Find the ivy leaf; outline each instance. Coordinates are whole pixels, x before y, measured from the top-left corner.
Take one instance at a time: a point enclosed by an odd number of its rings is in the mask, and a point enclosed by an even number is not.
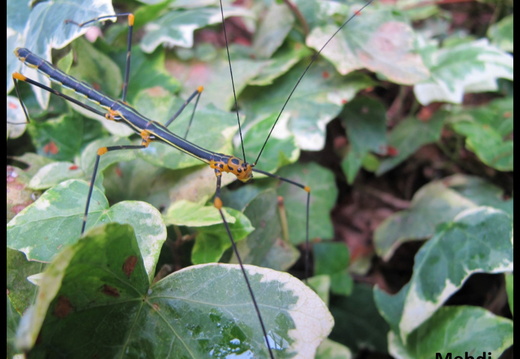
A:
[[[287,270],[295,263],[299,256],[299,251],[284,238],[280,222],[279,208],[277,200],[277,196],[273,188],[265,191],[262,191],[248,203],[244,209],[244,215],[251,219],[252,226],[256,229],[244,240],[236,244],[241,257],[245,263],[253,264],[278,270]],[[238,263],[237,256],[233,253],[230,263]],[[239,196],[241,193],[234,193]]]
[[[395,167],[418,150],[422,146],[436,141],[440,139],[442,129],[447,113],[444,111],[437,111],[434,116],[427,121],[422,121],[415,117],[409,117],[405,119],[392,129],[388,136],[388,145],[398,150],[396,155],[382,160],[376,172],[377,175],[381,175]]]
[[[500,171],[513,171],[513,99],[509,97],[503,99],[499,99],[491,102],[485,106],[469,109],[463,109],[454,113],[449,117],[448,121],[452,123],[453,129],[458,133],[466,137],[466,144],[467,148],[475,153],[480,159],[485,164]]]
[[[435,234],[419,251],[416,255],[413,273],[411,280],[399,293],[393,296],[386,294],[379,289],[375,289],[375,298],[380,311],[390,324],[395,334],[406,344],[408,336],[436,313],[445,301],[463,285],[470,275],[477,272],[492,273],[509,272],[513,270],[512,222],[511,217],[504,212],[490,207],[477,207],[463,211],[453,221],[438,227]]]
[[[337,188],[333,184],[335,180],[332,171],[312,162],[304,164],[299,163],[284,167],[276,173],[283,177],[305,185],[311,188],[309,235],[311,241],[313,238],[328,239],[333,238],[333,228],[330,213],[335,204],[337,193]],[[297,245],[305,242],[305,227],[301,224],[305,223],[306,193],[303,189],[287,183],[282,183],[276,192],[283,197],[289,230],[289,237],[292,244]]]
[[[73,20],[79,23],[104,15],[115,14],[110,0],[82,0],[73,2],[68,0],[57,0],[49,2],[39,2],[31,9],[26,8],[21,12],[30,12],[28,17],[16,16],[17,24],[11,24],[12,28],[20,29],[24,26],[23,36],[16,42],[16,46],[25,47],[45,60],[51,62],[51,49],[60,49],[87,32],[88,27],[81,27],[64,23],[65,19]],[[21,69],[22,64],[13,54],[14,48],[8,48],[8,79],[12,73]],[[36,70],[25,67],[23,71],[25,75],[49,87],[50,81],[46,76],[39,74]],[[49,93],[37,87],[32,87],[41,107],[45,108],[49,98]],[[12,81],[8,80],[8,92],[12,87]],[[14,14],[10,13],[9,18]]]
[[[219,8],[197,8],[193,9],[169,11],[159,18],[148,24],[146,27],[147,32],[141,42],[141,47],[145,53],[152,53],[158,46],[163,45],[167,47],[179,46],[189,48],[193,47],[193,35],[194,31],[205,26],[222,22],[221,12]],[[234,7],[225,7],[224,10],[225,17],[236,16],[252,16],[250,12],[242,8]]]
[[[28,259],[45,262],[51,261],[65,246],[79,241],[88,190],[89,186],[85,181],[68,180],[48,190],[35,202],[26,208],[7,224],[7,247],[24,252]],[[153,276],[156,261],[160,253],[159,249],[166,238],[166,229],[159,212],[148,203],[133,201],[120,202],[109,208],[107,200],[98,188],[94,187],[91,200],[86,230],[109,222],[126,223],[133,225],[143,253],[146,268],[150,276]]]
[[[146,273],[137,242],[129,226],[110,225],[93,230],[85,239],[63,250],[43,273],[37,302],[22,318],[24,330],[18,333],[18,343],[35,355],[51,352],[73,358],[82,353],[86,342],[94,344],[91,354],[105,356],[145,355],[149,357],[174,358],[189,356],[204,357],[210,355],[238,355],[246,353],[258,357],[267,356],[266,344],[246,286],[240,269],[237,265],[211,264],[192,266],[176,272],[152,284]],[[257,300],[274,352],[282,356],[291,356],[298,352],[313,356],[319,343],[330,333],[333,321],[325,305],[316,294],[301,282],[288,274],[253,266],[244,266]]]
[[[490,44],[486,38],[474,41],[446,47],[430,54],[427,61],[431,74],[430,79],[414,86],[415,96],[421,104],[426,105],[436,101],[441,102],[462,103],[464,93],[472,93],[490,91],[496,91],[498,87],[496,82],[498,78],[513,79],[513,56]]]
[[[339,32],[327,45],[322,51],[322,55],[330,60],[335,66],[338,72],[344,75],[358,69],[366,68],[370,70],[381,74],[393,82],[404,84],[415,84],[428,78],[429,72],[422,59],[416,52],[414,43],[415,37],[412,28],[401,19],[388,11],[382,11],[372,14],[372,9],[368,8],[363,11],[363,21],[351,21],[344,31]],[[336,24],[314,28],[307,40],[307,45],[319,50],[338,28]]]
[[[387,144],[386,125],[386,116],[384,106],[379,102],[366,98],[357,98],[346,105],[341,117],[346,128],[348,138],[351,146],[347,155],[342,162],[342,168],[346,175],[348,183],[352,183],[361,167],[363,159],[370,151],[377,153]]]
[[[452,353],[457,357],[469,356],[469,352],[475,358],[501,357],[502,352],[513,344],[513,322],[508,319],[495,315],[482,308],[470,306],[451,306],[442,308],[408,338],[405,345],[393,332],[389,332],[389,352],[392,356],[407,359],[424,359],[431,358],[440,353],[445,354]]]
[[[287,128],[294,134],[298,147],[305,150],[321,150],[325,143],[325,133],[326,125],[340,113],[345,103],[352,100],[359,90],[369,87],[372,83],[369,78],[361,74],[352,74],[344,77],[338,76],[333,66],[319,61],[311,67],[300,85],[296,90],[285,108],[280,121],[287,123],[281,129]],[[247,119],[253,121],[273,115],[278,116],[288,96],[304,69],[306,64],[302,62],[275,81],[271,87],[255,87],[249,88],[241,95],[241,101]],[[280,131],[277,126],[274,131]]]
[[[488,36],[491,40],[492,44],[496,45],[499,48],[507,52],[513,53],[514,48],[513,45],[513,14],[505,17],[497,23],[490,26],[488,32]]]
[[[435,232],[435,228],[442,223],[449,221],[464,210],[481,206],[489,206],[502,210],[511,215],[513,208],[513,200],[506,201],[502,199],[503,192],[493,185],[477,177],[456,175],[429,183],[416,192],[413,198],[409,209],[395,213],[384,221],[376,230],[374,237],[375,251],[387,261],[398,247],[405,241],[430,238]]]

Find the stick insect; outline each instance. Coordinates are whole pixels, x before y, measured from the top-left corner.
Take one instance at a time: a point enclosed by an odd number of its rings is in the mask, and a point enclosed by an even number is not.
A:
[[[16,52],[17,57],[31,67],[35,68],[66,88],[70,88],[102,108],[101,110],[90,104],[85,104],[66,94],[52,89],[19,73],[13,75],[14,79],[39,87],[60,97],[86,110],[112,121],[124,123],[141,137],[141,144],[119,144],[100,147],[97,152],[96,160],[92,166],[93,175],[86,195],[87,201],[81,221],[81,234],[83,234],[92,220],[92,204],[96,201],[96,175],[100,168],[100,160],[106,153],[120,151],[143,150],[153,142],[159,142],[177,149],[210,165],[216,176],[216,187],[213,205],[218,211],[225,235],[231,242],[234,256],[239,264],[237,268],[240,272],[250,297],[249,306],[254,309],[257,327],[261,328],[259,338],[255,338],[255,346],[246,345],[235,350],[240,353],[250,352],[254,355],[264,355],[273,358],[283,354],[295,354],[290,352],[293,348],[289,338],[282,336],[271,327],[273,320],[265,321],[261,306],[257,302],[254,286],[250,282],[250,276],[254,276],[255,271],[245,266],[240,258],[240,253],[233,238],[233,231],[223,210],[224,204],[221,194],[223,172],[231,172],[241,181],[246,182],[250,180],[253,173],[264,175],[297,187],[307,192],[305,211],[306,243],[308,247],[308,235],[310,188],[303,184],[256,167],[276,125],[282,116],[285,107],[301,80],[316,58],[315,56],[298,79],[274,121],[254,163],[247,163],[244,147],[242,149],[243,160],[233,156],[212,152],[194,144],[170,131],[168,127],[177,117],[189,102],[195,98],[197,103],[203,88],[198,88],[172,117],[164,125],[150,120],[125,103],[127,95],[127,87],[130,70],[130,58],[128,54],[124,80],[122,101],[115,101],[89,86],[58,70],[35,55],[25,48],[18,48]],[[117,297],[121,294],[114,286],[102,285],[102,292],[109,296]],[[227,56],[229,61],[229,70],[233,83],[233,68],[226,39]],[[236,94],[234,100],[239,129],[241,124],[238,114]],[[133,24],[133,15],[126,14],[131,28]],[[316,348],[306,348],[303,352],[313,352]],[[352,16],[342,24],[342,28],[354,17]],[[103,20],[112,16],[94,19],[94,21]],[[221,16],[224,20],[224,12],[221,5]],[[77,22],[75,26],[82,26],[86,24]],[[132,40],[128,40],[128,50]],[[193,110],[191,118],[197,113]],[[255,277],[255,281],[262,281]],[[310,308],[311,312],[317,308]],[[318,302],[313,297],[313,302]],[[97,217],[94,221],[100,221]],[[243,132],[239,131],[241,137]],[[124,269],[125,274],[129,272]],[[284,351],[290,348],[289,352]]]

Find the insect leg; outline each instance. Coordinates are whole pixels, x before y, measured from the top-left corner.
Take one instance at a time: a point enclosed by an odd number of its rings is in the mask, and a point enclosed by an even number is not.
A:
[[[306,207],[306,225],[305,229],[306,234],[305,245],[305,279],[309,278],[309,266],[310,254],[309,229],[310,211],[310,207],[311,189],[310,187],[294,181],[271,173],[254,168],[253,171],[282,181],[298,187],[302,189],[307,192]]]
[[[231,231],[223,213],[222,208],[223,203],[220,197],[221,183],[221,178],[222,174],[217,170],[215,172],[217,177],[216,190],[214,201],[214,205],[218,210],[227,233],[232,245],[233,251],[236,257],[240,267],[250,295],[256,313],[259,320],[262,331],[267,348],[271,359],[274,359],[274,355],[271,348],[267,334],[267,332],[262,316],[249,280],[247,273],[245,269],[237,247],[232,235]]]
[[[183,111],[190,102],[196,97],[196,101],[187,127],[186,132],[183,138],[186,139],[188,135],[194,116],[201,95],[203,90],[204,90],[203,86],[199,86],[190,96],[183,104],[175,114],[165,123],[165,127],[168,127]]]
[[[15,71],[12,75],[14,81],[16,92],[27,119],[29,123],[29,118],[27,110],[20,96],[18,85],[18,81],[22,81],[32,85],[36,86],[45,90],[64,99],[84,108],[94,113],[104,117],[106,113],[100,111],[93,107],[83,103],[74,98],[40,83],[25,76]]]
[[[136,149],[143,149],[147,147],[147,145],[120,145],[118,146],[114,146],[102,147],[98,149],[94,166],[94,168],[87,197],[87,198],[81,231],[81,236],[84,233],[86,226],[90,204],[90,202],[98,170],[100,160],[101,156],[111,151],[121,150]]]
[[[127,49],[125,69],[123,86],[121,100],[126,103],[127,90],[128,88],[131,59],[131,52],[133,32],[133,28],[135,17],[132,13],[123,13],[121,14],[107,15],[98,17],[81,23],[78,23],[72,20],[65,20],[65,24],[71,24],[75,25],[79,27],[83,27],[92,23],[98,22],[116,17],[127,17],[128,25],[127,45]]]

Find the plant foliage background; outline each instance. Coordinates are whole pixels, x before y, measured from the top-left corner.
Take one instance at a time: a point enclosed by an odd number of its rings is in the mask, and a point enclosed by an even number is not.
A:
[[[276,270],[249,268],[256,294],[265,312],[273,340],[286,349],[279,357],[312,356],[317,345],[318,358],[389,356],[396,358],[427,358],[446,353],[511,357],[513,304],[512,221],[513,122],[512,93],[512,1],[430,2],[426,1],[374,1],[329,43],[292,96],[257,167],[312,187],[310,234],[313,245],[313,277],[308,281],[329,309],[299,281],[278,271],[303,276],[304,192],[258,175],[253,185],[225,187],[223,198],[232,232],[247,263]],[[151,1],[113,2],[60,0],[35,4],[7,1],[7,141],[10,160],[7,167],[7,299],[8,357],[27,349],[34,356],[86,356],[85,347],[96,347],[101,358],[133,353],[150,357],[267,356],[255,318],[243,303],[250,303],[237,267],[207,263],[234,262],[229,240],[211,203],[215,185],[214,173],[200,162],[160,143],[140,152],[122,151],[104,156],[93,196],[87,239],[79,240],[84,203],[96,150],[102,146],[139,142],[127,129],[73,107],[57,97],[22,84],[21,94],[32,121],[26,125],[12,125],[26,120],[13,90],[12,73],[18,71],[48,84],[46,78],[23,66],[12,53],[16,47],[25,47],[115,99],[121,97],[127,28],[124,20],[103,28],[96,40],[95,31],[64,24],[63,19],[83,21],[115,12],[132,12],[136,15],[128,103],[151,119],[165,123],[197,86],[205,87],[187,139],[205,148],[241,156],[218,3],[214,1]],[[362,6],[363,2],[292,1],[293,6],[268,0],[225,3],[224,9],[247,158],[253,162],[277,114],[308,61],[345,19]],[[170,128],[175,134],[185,134],[192,106]],[[305,298],[308,317],[300,320],[293,308]],[[319,309],[318,321],[312,326],[309,317]],[[336,324],[329,334],[329,310]],[[238,308],[228,317],[227,306]]]

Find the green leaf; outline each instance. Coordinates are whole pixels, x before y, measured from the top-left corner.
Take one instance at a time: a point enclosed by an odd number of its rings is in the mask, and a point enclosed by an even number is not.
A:
[[[457,216],[454,221],[438,227],[434,236],[420,249],[415,258],[414,270],[410,284],[402,289],[400,294],[394,297],[386,294],[379,290],[375,290],[376,303],[381,312],[390,323],[403,342],[407,342],[409,335],[436,312],[448,298],[460,288],[470,275],[477,272],[492,273],[508,272],[512,270],[512,224],[511,217],[503,212],[489,207],[478,207],[465,210]]]
[[[307,150],[319,150],[323,148],[325,141],[325,126],[340,113],[344,104],[353,99],[358,91],[372,85],[371,79],[363,75],[355,74],[343,77],[339,76],[331,65],[317,62],[308,71],[287,105],[279,122],[273,133],[274,137],[284,137],[287,130],[294,134],[298,147]],[[278,116],[287,97],[293,88],[306,65],[302,63],[296,66],[274,82],[272,86],[266,87],[252,87],[247,89],[240,98],[247,120],[255,120],[274,115]],[[267,136],[266,132],[262,137]]]
[[[119,68],[115,62],[110,57],[98,50],[83,37],[73,42],[72,46],[74,54],[78,59],[77,64],[70,69],[69,75],[86,82],[99,91],[109,97],[116,98],[120,95],[123,83],[123,77]]]
[[[353,281],[348,272],[348,268],[350,260],[350,254],[348,248],[345,244],[336,242],[334,243],[323,242],[317,243],[313,246],[314,270],[315,275],[329,275],[331,278],[331,289],[332,293],[348,296],[352,292]]]
[[[373,299],[372,289],[368,285],[354,284],[352,292],[350,296],[331,296],[330,309],[335,319],[336,324],[330,338],[350,348],[354,354],[363,349],[369,349],[383,353],[387,352],[387,342],[386,337],[388,330],[388,325],[378,312]]]
[[[270,268],[277,270],[287,270],[295,263],[299,256],[299,251],[284,237],[280,222],[280,216],[277,198],[274,188],[259,192],[260,193],[248,202],[244,209],[244,215],[251,219],[251,225],[256,229],[244,240],[236,244],[241,257],[245,263],[257,265]],[[230,263],[238,263],[235,253],[233,253]],[[239,190],[233,193],[234,196],[242,196],[243,192]]]
[[[376,172],[376,175],[380,175],[394,168],[418,150],[421,146],[440,140],[442,127],[447,114],[442,111],[437,111],[434,116],[427,121],[422,121],[414,117],[407,118],[394,127],[388,135],[388,145],[398,150],[397,155],[386,159],[382,160],[380,166]]]
[[[455,113],[448,119],[456,132],[466,137],[466,145],[468,149],[474,152],[481,160],[485,164],[500,171],[513,171],[513,99],[510,97],[493,101],[487,105],[467,110],[462,110]]]
[[[343,123],[346,128],[350,146],[349,152],[342,162],[342,168],[346,175],[348,183],[352,184],[363,163],[363,158],[371,151],[378,153],[387,144],[386,133],[386,116],[384,106],[379,102],[366,98],[357,98],[346,105],[341,115]]]
[[[466,306],[452,306],[442,308],[436,313],[431,318],[408,337],[406,346],[392,331],[389,336],[389,350],[391,355],[402,358],[411,359],[425,359],[434,357],[440,353],[443,358],[450,354],[454,357],[497,358],[509,347],[513,344],[513,324],[511,320],[497,316],[482,308]]]
[[[15,353],[19,353],[15,345],[16,333],[18,327],[23,313],[34,303],[37,293],[37,287],[27,279],[30,276],[39,273],[44,269],[46,265],[42,263],[28,261],[23,253],[9,248],[7,248],[6,262],[7,274],[6,278],[7,300],[7,337],[8,357],[11,358]]]
[[[489,44],[486,38],[474,41],[460,44],[440,49],[426,60],[431,71],[430,79],[414,86],[414,92],[417,99],[421,104],[425,105],[435,102],[441,102],[462,103],[464,93],[474,93],[490,91],[497,91],[497,78],[513,79],[513,59],[511,55]]]
[[[227,231],[222,223],[216,225],[200,228],[196,240],[193,250],[191,259],[193,264],[199,264],[203,263],[216,262],[220,260],[224,252],[231,247],[231,242]],[[232,235],[235,242],[241,241],[246,236],[254,230],[248,218],[239,212],[232,209],[226,209],[235,219],[234,223],[228,223]]]
[[[513,314],[514,310],[514,304],[513,297],[514,293],[513,286],[514,285],[513,274],[511,273],[512,274],[507,274],[505,275],[506,285],[506,291],[507,293],[509,306],[512,314]]]
[[[30,187],[36,189],[46,189],[57,185],[66,180],[77,179],[90,180],[93,174],[97,150],[102,147],[111,146],[123,146],[131,144],[126,138],[108,137],[93,141],[81,152],[79,160],[76,158],[77,165],[69,162],[52,162],[43,166],[34,174],[29,183]],[[96,181],[96,186],[101,187],[103,176],[102,171],[114,163],[122,161],[129,161],[134,159],[137,150],[123,150],[119,151],[110,151],[103,155],[100,159]]]
[[[259,72],[254,79],[249,80],[248,84],[252,86],[266,86],[272,84],[274,80],[287,72],[301,60],[312,54],[308,48],[303,46],[297,42],[290,41],[283,44],[282,46],[269,60],[261,61],[262,66]]]
[[[199,59],[197,56],[189,61],[182,61],[169,58],[168,65],[169,72],[183,83],[183,88],[180,95],[182,98],[186,98],[198,87],[204,85],[204,91],[200,99],[199,105],[204,106],[211,104],[220,109],[228,111],[234,106],[234,101],[233,90],[231,86],[227,53],[223,49],[215,52],[210,62]],[[233,60],[233,74],[235,89],[237,96],[241,93],[248,83],[261,74],[264,68],[268,66],[269,62],[265,60],[259,61],[255,61],[249,58],[239,57]],[[233,53],[233,47],[231,47],[229,52]],[[235,122],[236,124],[236,114],[234,114]]]
[[[121,71],[115,62],[108,56],[104,53],[98,50],[84,39],[79,39],[73,43],[73,49],[76,55],[79,59],[78,64],[70,69],[69,74],[79,80],[84,81],[95,89],[99,88],[101,93],[113,99],[117,99],[121,92],[123,81]],[[134,132],[129,127],[114,121],[108,121],[102,117],[74,104],[73,108],[78,112],[89,118],[97,120],[111,133],[118,136],[128,136]],[[75,95],[77,99],[92,107],[93,103],[80,95]],[[67,92],[72,95],[73,91]]]
[[[112,15],[114,11],[110,1],[104,0],[99,1],[87,0],[74,1],[64,0],[38,2],[32,9],[24,8],[22,12],[29,12],[29,17],[19,17],[16,27],[20,32],[22,20],[26,20],[23,36],[16,41],[16,47],[25,47],[42,58],[50,62],[52,49],[60,49],[87,32],[88,27],[80,27],[65,23],[64,19],[70,19],[80,23],[104,15]],[[8,77],[11,78],[11,73],[20,70],[22,66],[20,61],[13,54],[14,48],[8,48]],[[26,76],[46,85],[49,86],[50,82],[46,76],[39,74],[35,71],[26,67],[22,70]],[[49,98],[49,93],[38,88],[32,87],[41,107],[45,108]],[[12,87],[12,81],[8,81],[8,92]]]
[[[15,343],[15,336],[16,332],[21,316],[21,314],[17,312],[13,307],[12,302],[8,296],[6,302],[7,306],[6,311],[6,322],[7,339],[6,337],[7,345],[7,357],[10,358],[15,357],[16,354],[21,354],[21,352],[16,348]]]
[[[38,342],[31,351],[32,355],[52,353],[73,357],[83,354],[85,341],[95,344],[89,354],[108,356],[146,355],[150,357],[175,358],[193,356],[244,354],[260,357],[267,355],[264,339],[239,267],[235,265],[212,264],[193,266],[174,273],[151,285],[146,275],[137,244],[129,227],[110,225],[91,232],[88,238],[70,247],[57,257],[45,273],[46,286],[40,286],[40,294],[47,293],[36,302],[34,312],[47,313]],[[299,353],[314,353],[319,343],[330,331],[332,320],[323,302],[300,281],[287,274],[252,266],[245,266],[269,335],[269,340],[277,357],[287,357]],[[38,319],[27,314],[28,332],[36,333],[40,332]]]
[[[407,23],[403,22],[403,18],[390,11],[383,11],[368,7],[363,12],[363,21],[352,20],[344,30],[338,33],[322,51],[322,55],[331,61],[335,66],[338,72],[345,75],[355,70],[365,68],[381,74],[393,82],[410,85],[423,81],[428,78],[429,72],[420,56],[416,54],[415,41],[415,36],[413,31]],[[318,51],[338,28],[337,23],[314,28],[307,40],[307,44]],[[352,16],[358,8],[352,6],[348,16]]]
[[[8,223],[7,232],[7,239],[8,247],[24,252],[29,260],[48,262],[62,250],[63,246],[75,243],[80,239],[80,235],[88,190],[88,184],[82,181],[68,180],[48,190],[35,202]],[[135,229],[145,260],[146,269],[152,278],[159,253],[159,250],[166,237],[166,231],[159,212],[147,203],[127,201],[119,203],[109,208],[107,200],[98,188],[94,187],[91,199],[86,230],[104,223],[114,222],[131,224]]]
[[[18,213],[35,201],[34,191],[27,187],[30,180],[29,174],[19,168],[12,166],[7,166],[6,186],[7,194],[7,202],[6,206],[7,212],[7,219],[8,221],[15,217]]]
[[[88,187],[86,183],[74,180],[70,180],[48,190],[31,205],[26,208],[7,224],[7,241],[8,247],[24,252],[29,260],[50,261],[60,250],[63,246],[79,240]],[[107,199],[94,187],[91,203],[91,214],[90,219],[95,220],[99,217],[101,211],[108,207]]]
[[[20,137],[24,133],[27,126],[27,121],[24,113],[19,101],[17,97],[11,96],[7,96],[7,108],[6,119],[7,125],[7,139],[14,139]]]
[[[306,279],[307,285],[313,289],[327,305],[329,305],[330,299],[330,295],[331,277],[328,275],[317,275]]]
[[[145,53],[152,53],[158,46],[163,45],[170,47],[177,46],[189,48],[193,46],[193,32],[198,29],[208,25],[220,23],[222,21],[220,9],[217,7],[212,8],[200,8],[181,10],[169,11],[158,19],[148,24],[148,30],[141,42],[141,47]],[[226,7],[223,9],[225,17],[236,16],[251,16],[250,13],[242,8],[234,7]]]
[[[72,161],[74,157],[80,150],[82,143],[80,139],[83,137],[83,124],[80,120],[79,116],[73,115],[63,115],[57,118],[48,120],[44,122],[38,122],[34,121],[28,126],[28,130],[36,147],[40,149],[39,154],[60,161]]]
[[[193,110],[192,106],[185,109],[181,115],[167,128],[182,140],[190,129],[186,140],[202,148],[219,153],[232,153],[231,139],[236,130],[236,117],[229,113],[220,110],[212,106],[200,107],[200,103],[190,128],[188,126]],[[138,151],[138,156],[157,166],[173,169],[178,169],[201,165],[201,160],[183,153],[173,146],[157,141],[143,150]],[[173,97],[169,94],[164,92],[153,94],[147,91],[143,91],[136,96],[136,108],[148,117],[164,124],[176,113],[184,101]],[[167,138],[173,143],[179,140],[176,138]],[[212,118],[209,123],[203,120],[207,118]]]
[[[28,166],[23,171],[26,175],[30,177],[35,175],[42,167],[54,161],[46,157],[35,154],[35,153],[28,152],[20,156],[13,157],[15,160]]]
[[[488,32],[488,36],[491,40],[492,44],[496,45],[499,48],[507,52],[513,53],[513,14],[505,17],[497,23],[490,26]]]
[[[339,343],[333,341],[329,339],[325,339],[319,347],[315,358],[318,359],[352,359],[352,354],[349,348]]]
[[[222,219],[217,209],[213,206],[207,206],[202,203],[195,203],[184,200],[180,200],[172,204],[168,209],[165,215],[164,215],[166,223],[180,226],[181,225],[196,227],[203,227],[222,223]],[[235,223],[235,218],[230,216],[225,219],[230,223]]]
[[[437,226],[442,223],[451,221],[457,215],[465,210],[479,206],[490,206],[502,210],[512,215],[512,200],[506,201],[502,200],[502,190],[477,177],[455,175],[439,181],[433,181],[423,187],[414,195],[409,209],[395,213],[380,224],[374,235],[374,243],[377,254],[387,260],[392,256],[394,252],[404,241],[429,238],[433,235]]]
[[[139,158],[134,161],[121,163],[117,166],[105,172],[104,186],[108,197],[116,201],[130,198],[147,202],[160,209],[168,208],[174,203],[181,200],[185,200],[190,202],[205,203],[214,195],[216,186],[216,178],[214,170],[205,165],[174,171],[158,167]],[[222,179],[222,185],[224,186],[236,180],[236,177],[230,174],[223,174]]]
[[[47,189],[57,184],[69,179],[79,179],[84,178],[84,173],[76,166],[70,162],[53,162],[41,168],[31,180],[29,183],[29,187],[35,189]]]
[[[231,242],[218,211],[213,205],[205,207],[203,203],[196,203],[180,200],[171,205],[164,217],[167,224],[171,224],[182,226],[197,227],[198,233],[193,250],[191,259],[194,264],[206,263],[219,261],[225,251],[231,247]],[[228,208],[223,210],[234,240],[237,242],[241,240],[254,229],[247,217],[238,211]]]
[[[7,248],[6,258],[7,260],[6,266],[7,270],[7,293],[12,309],[21,316],[26,309],[33,303],[36,296],[36,290],[38,288],[28,281],[26,277],[39,273],[44,269],[46,265],[40,262],[28,261],[23,253],[9,248]]]
[[[300,152],[296,144],[294,137],[287,128],[283,128],[286,123],[278,123],[276,130],[270,138],[261,158],[261,169],[265,171],[274,173],[279,168],[292,163],[296,162],[299,156]],[[266,138],[257,134],[267,134],[276,118],[273,116],[269,116],[256,122],[247,129],[244,135],[244,148],[247,156],[257,156],[264,145]],[[241,149],[235,149],[236,155],[241,157]]]
[[[253,51],[261,58],[269,59],[281,45],[289,32],[292,28],[294,21],[294,17],[289,7],[284,4],[279,4],[275,3],[268,8],[267,12],[264,16],[264,18],[255,34],[253,41]]]
[[[330,213],[336,201],[337,193],[337,189],[334,183],[334,177],[331,171],[313,162],[304,164],[294,164],[283,168],[278,171],[277,175],[305,185],[311,188],[309,229],[309,236],[310,240],[315,238],[326,239],[333,238],[333,230],[331,220]],[[306,192],[300,188],[287,183],[282,183],[276,193],[283,197],[289,232],[289,237],[292,244],[297,245],[305,242],[305,228],[303,225],[306,220],[305,212],[306,204]]]
[[[131,67],[129,77],[127,100],[130,104],[135,105],[136,101],[136,97],[142,91],[146,89],[151,89],[155,87],[161,87],[170,93],[174,93],[178,92],[181,86],[178,80],[169,73],[165,67],[165,54],[164,50],[157,50],[150,54],[146,54],[137,46],[132,47]],[[119,61],[121,69],[125,67],[126,53],[119,52],[114,55]],[[196,89],[194,87],[192,91]],[[170,116],[174,114],[172,112]]]

